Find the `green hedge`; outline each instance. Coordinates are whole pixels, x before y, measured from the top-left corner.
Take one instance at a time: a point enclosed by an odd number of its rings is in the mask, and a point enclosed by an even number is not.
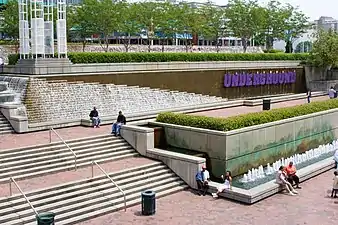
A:
[[[68,54],[69,58],[72,62],[76,64],[89,63],[115,63],[138,62],[160,62],[183,61],[189,61],[193,62],[202,61],[256,61],[279,60],[298,60],[302,61],[308,59],[308,54],[293,54],[271,53],[267,54],[261,53],[254,54],[244,53],[236,53],[232,54],[224,53],[103,53],[81,52],[73,52]],[[17,62],[13,60],[19,57],[11,55],[12,60],[10,60],[11,66]]]
[[[183,114],[173,113],[162,113],[157,116],[157,122],[173,124],[201,128],[213,130],[224,131],[228,131],[242,128],[257,125],[276,121],[290,118],[300,116],[332,109],[338,108],[338,100],[333,99],[319,102],[315,102],[292,107],[282,108],[259,112],[255,113],[251,113],[242,115],[225,118],[216,118],[204,116],[199,116]]]

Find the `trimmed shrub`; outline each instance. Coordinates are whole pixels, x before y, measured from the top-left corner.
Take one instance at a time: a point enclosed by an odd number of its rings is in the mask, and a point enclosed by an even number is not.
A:
[[[255,54],[247,53],[104,53],[96,52],[98,53],[88,52],[72,52],[68,54],[69,59],[75,64],[100,63],[121,63],[144,62],[168,62],[179,61],[183,62],[216,61],[252,61],[285,60],[297,60],[302,61],[308,59],[308,54],[290,54],[272,53],[268,54],[260,53]],[[15,64],[17,62],[11,62],[11,65]]]
[[[268,111],[264,111],[255,113],[251,113],[225,118],[216,118],[212,117],[191,115],[167,112],[168,113],[162,113],[158,115],[156,121],[164,123],[180,125],[220,131],[228,131],[262,124],[281,120],[314,113],[332,109],[338,108],[338,100],[334,99],[330,99],[325,101],[317,102],[290,107],[285,108],[273,109]]]
[[[18,62],[19,58],[19,54],[12,54],[8,55],[8,64],[10,65],[14,65]]]

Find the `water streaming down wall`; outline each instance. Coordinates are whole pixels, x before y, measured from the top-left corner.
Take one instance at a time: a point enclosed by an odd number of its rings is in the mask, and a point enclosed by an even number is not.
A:
[[[29,78],[22,77],[4,76],[0,76],[0,82],[4,82],[7,83],[8,89],[7,91],[12,94],[14,94],[14,101],[6,102],[6,104],[21,104],[25,98],[26,90]]]
[[[75,82],[59,81],[47,81],[43,79],[39,79],[31,78],[27,89],[27,93],[25,101],[29,122],[33,123],[66,120],[87,119],[91,109],[96,106],[101,116],[116,116],[121,109],[126,115],[139,114],[146,114],[150,111],[154,111],[170,109],[180,107],[194,106],[209,103],[224,101],[224,99],[217,97],[207,96],[191,93],[155,89],[132,86],[108,84]]]

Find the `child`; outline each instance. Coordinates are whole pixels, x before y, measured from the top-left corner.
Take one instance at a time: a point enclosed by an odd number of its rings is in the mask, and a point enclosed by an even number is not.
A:
[[[338,173],[336,170],[334,173],[334,179],[333,177],[334,182],[333,183],[333,187],[331,195],[331,197],[336,198],[338,197],[337,195],[338,193]]]

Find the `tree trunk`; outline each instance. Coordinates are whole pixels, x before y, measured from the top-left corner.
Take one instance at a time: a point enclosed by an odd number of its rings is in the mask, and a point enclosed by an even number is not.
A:
[[[105,36],[105,41],[106,47],[105,52],[108,52],[109,48],[109,44],[108,35]]]
[[[246,53],[247,51],[247,38],[243,37],[241,39],[243,48],[243,52]]]

